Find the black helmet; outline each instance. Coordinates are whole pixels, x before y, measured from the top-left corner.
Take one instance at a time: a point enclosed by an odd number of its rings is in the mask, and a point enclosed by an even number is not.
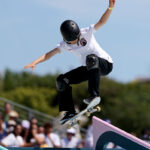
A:
[[[78,26],[74,21],[71,20],[67,20],[63,22],[60,27],[60,30],[63,37],[64,41],[69,42],[69,41],[73,41],[79,38],[80,34],[80,30]]]

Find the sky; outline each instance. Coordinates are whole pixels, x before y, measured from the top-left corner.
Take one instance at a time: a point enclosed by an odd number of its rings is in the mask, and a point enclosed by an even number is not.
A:
[[[62,39],[59,28],[62,22],[67,19],[71,19],[77,22],[80,28],[89,26],[96,23],[100,18],[108,7],[108,0],[78,0],[74,1],[68,0],[0,0],[0,72],[3,73],[7,69],[18,72],[25,71],[23,67],[37,58],[56,47],[56,46]],[[116,0],[116,5],[107,23],[95,33],[95,37],[102,48],[113,58],[114,64],[113,70],[110,74],[109,77],[122,82],[129,82],[141,77],[150,77],[150,8],[150,0]],[[49,60],[45,62],[38,64],[33,72],[43,75],[49,73],[64,73],[81,65],[77,58],[72,53],[66,52],[64,53],[58,54]],[[29,68],[27,71],[31,71]]]

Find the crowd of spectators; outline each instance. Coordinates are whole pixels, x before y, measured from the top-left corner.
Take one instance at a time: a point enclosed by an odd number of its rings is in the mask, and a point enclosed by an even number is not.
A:
[[[38,125],[38,121],[35,117],[30,120],[23,120],[20,122],[17,121],[19,116],[17,112],[14,110],[12,110],[11,104],[7,103],[6,103],[4,107],[4,111],[3,114],[0,110],[0,145],[4,146],[5,147],[41,147],[62,148],[93,148],[93,130],[92,125],[89,126],[85,135],[83,139],[82,136],[77,136],[77,132],[76,128],[74,128],[66,129],[65,134],[65,136],[61,136],[57,133],[55,132],[54,134],[53,129],[53,125],[49,122],[46,123],[42,125]],[[145,129],[142,131],[142,135],[141,139],[145,140],[146,142],[150,142],[150,131],[149,129]],[[112,143],[108,143],[108,147],[114,148],[116,146]],[[108,123],[112,123],[110,121],[106,120]]]
[[[77,132],[76,128],[74,128],[66,129],[65,134],[66,135],[61,136],[57,133],[53,131],[53,125],[49,122],[42,124],[44,125],[40,125],[39,126],[37,118],[33,118],[30,120],[26,120],[18,121],[19,115],[14,109],[13,111],[11,104],[7,103],[5,103],[3,112],[0,111],[0,144],[4,147],[39,147],[68,148],[81,148],[85,147],[86,140],[81,138],[83,137],[78,135],[77,136]],[[92,143],[91,146],[92,148]]]

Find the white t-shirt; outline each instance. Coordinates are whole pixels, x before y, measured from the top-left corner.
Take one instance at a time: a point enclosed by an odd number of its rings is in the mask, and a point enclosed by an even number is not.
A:
[[[72,138],[69,142],[68,138],[67,138],[62,139],[61,143],[62,141],[62,147],[65,148],[76,148],[80,141],[80,139],[75,138],[77,137],[72,137]]]
[[[44,135],[45,134],[41,133],[36,135],[38,137],[36,138],[40,138],[44,139]],[[37,141],[33,138],[29,140],[31,141],[30,142],[34,144],[36,144]]]
[[[79,31],[81,31],[81,34],[80,39],[78,44],[68,44],[64,41],[63,41],[58,44],[57,43],[57,47],[60,51],[61,52],[65,51],[69,51],[76,55],[79,59],[82,65],[84,66],[86,65],[85,61],[86,63],[86,56],[90,54],[94,54],[101,58],[106,59],[108,62],[113,63],[112,59],[100,46],[97,42],[95,38],[93,33],[97,30],[94,29],[94,25],[91,25],[91,26],[87,28],[83,28]]]
[[[50,133],[50,136],[53,141],[57,146],[61,146],[61,144],[60,139],[58,135],[54,133]],[[45,141],[49,148],[50,147],[54,147],[50,139],[46,136],[45,137]]]
[[[1,142],[2,143],[8,147],[18,147],[24,144],[23,138],[20,136],[16,136],[12,133],[10,134],[4,138]]]

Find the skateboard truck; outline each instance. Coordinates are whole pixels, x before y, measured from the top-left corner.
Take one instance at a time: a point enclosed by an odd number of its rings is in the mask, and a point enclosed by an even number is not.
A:
[[[94,107],[96,108],[92,108],[88,110],[87,111],[86,115],[89,117],[92,113],[96,112],[100,112],[101,111],[101,107],[99,106]]]
[[[68,124],[67,129],[69,129],[75,125],[78,124],[80,124],[81,121],[79,120],[74,120],[72,123]]]

